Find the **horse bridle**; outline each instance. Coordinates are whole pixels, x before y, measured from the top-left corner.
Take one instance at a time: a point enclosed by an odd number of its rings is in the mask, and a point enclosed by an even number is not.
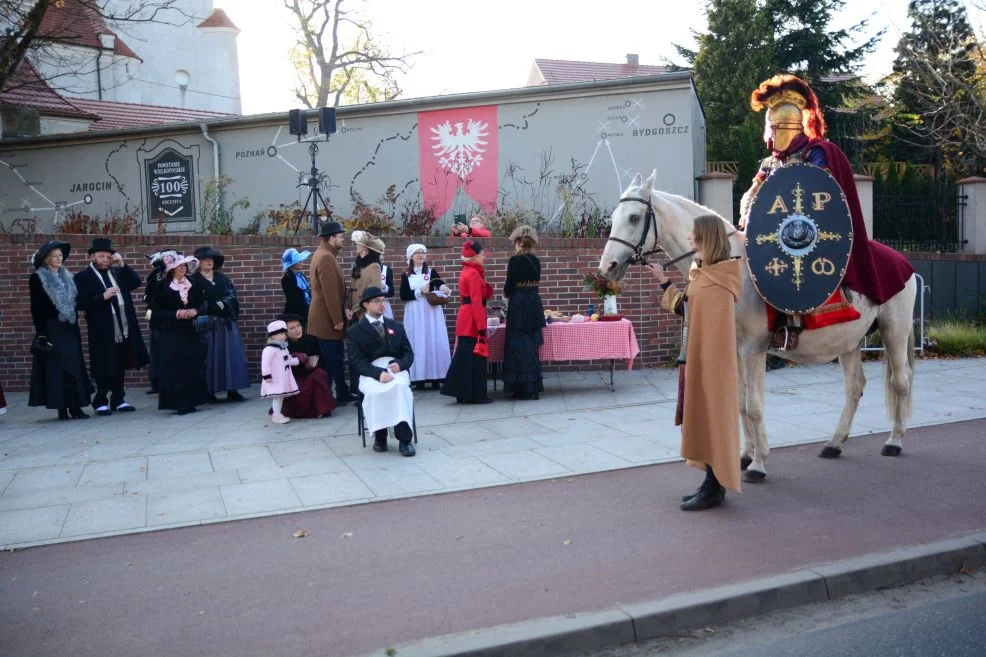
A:
[[[608,241],[614,241],[632,249],[635,253],[627,260],[628,264],[638,264],[645,266],[649,264],[646,257],[662,251],[658,246],[658,233],[656,216],[650,200],[637,197],[624,197],[619,200],[618,204],[625,202],[639,202],[645,205],[647,209],[644,218],[644,226],[641,237],[636,244],[611,236],[607,237]],[[663,268],[666,269],[685,259],[694,255],[696,251],[692,250],[668,262]],[[652,225],[655,236],[655,247],[647,251],[643,251]]]

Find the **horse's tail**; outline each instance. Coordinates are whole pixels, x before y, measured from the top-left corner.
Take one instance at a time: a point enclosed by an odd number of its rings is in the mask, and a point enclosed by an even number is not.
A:
[[[910,419],[912,412],[912,392],[914,377],[915,353],[915,335],[913,321],[906,341],[907,365],[909,372],[907,380],[907,387],[900,410],[902,414],[899,421],[905,421]],[[893,419],[893,414],[898,402],[898,393],[893,383],[894,374],[892,360],[889,356],[889,352],[885,345],[884,355],[885,369],[885,393],[887,409]]]

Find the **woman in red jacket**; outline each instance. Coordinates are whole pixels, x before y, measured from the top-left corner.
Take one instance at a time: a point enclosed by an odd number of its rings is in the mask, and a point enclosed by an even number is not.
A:
[[[463,268],[459,278],[459,293],[461,301],[456,321],[456,348],[441,391],[442,395],[456,397],[458,403],[483,404],[492,402],[487,391],[487,362],[488,356],[486,304],[493,294],[492,286],[485,281],[484,264],[485,257],[483,244],[477,240],[463,242],[462,250]]]

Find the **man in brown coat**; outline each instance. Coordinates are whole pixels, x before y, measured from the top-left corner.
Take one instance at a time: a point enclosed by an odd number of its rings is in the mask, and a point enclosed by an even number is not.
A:
[[[345,329],[349,319],[348,311],[345,307],[346,297],[345,279],[337,257],[344,243],[344,228],[339,222],[329,221],[324,224],[319,233],[321,243],[311,260],[309,276],[311,292],[311,302],[308,318],[308,333],[316,339],[320,354],[319,363],[331,380],[335,380],[335,399],[339,406],[356,399],[351,394],[344,374],[344,359]]]

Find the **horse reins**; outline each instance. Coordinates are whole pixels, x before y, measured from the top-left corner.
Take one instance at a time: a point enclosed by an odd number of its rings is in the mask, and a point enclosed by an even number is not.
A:
[[[645,266],[649,264],[645,257],[663,251],[658,246],[658,232],[656,218],[651,201],[636,197],[623,197],[617,203],[630,202],[640,202],[647,207],[644,219],[644,228],[641,236],[636,245],[611,235],[607,240],[616,242],[633,249],[634,253],[628,260],[628,264],[638,264]],[[662,267],[666,270],[681,261],[693,256],[697,252],[693,250],[687,252],[680,256],[671,260]],[[643,251],[652,225],[655,235],[655,248],[647,251]],[[726,236],[730,237],[739,231],[734,230]]]

